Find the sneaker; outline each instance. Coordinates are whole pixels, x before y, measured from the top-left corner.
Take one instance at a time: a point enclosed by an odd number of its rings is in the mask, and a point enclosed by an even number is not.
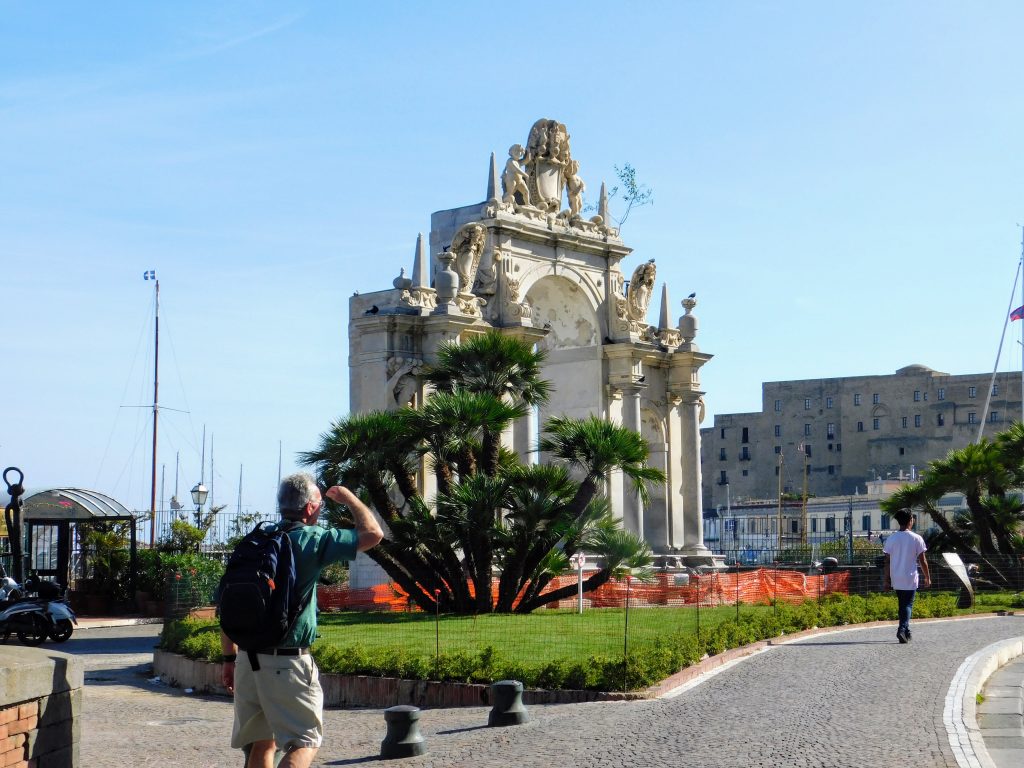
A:
[[[910,629],[909,628],[905,631],[904,635],[908,643],[912,640],[912,633]]]
[[[899,629],[896,636],[899,643],[902,644],[906,644],[909,640],[908,635],[901,629]]]

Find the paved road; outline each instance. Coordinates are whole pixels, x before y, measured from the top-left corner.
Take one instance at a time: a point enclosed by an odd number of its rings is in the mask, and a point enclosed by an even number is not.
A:
[[[486,729],[487,708],[424,711],[421,722],[430,753],[399,764],[416,768],[471,765],[483,768],[506,768],[510,765],[569,768],[700,765],[705,768],[810,767],[867,768],[955,766],[942,723],[943,702],[955,672],[965,657],[995,641],[1024,634],[1024,616],[916,624],[913,644],[897,646],[892,628],[872,628],[833,633],[774,648],[726,670],[674,698],[657,701],[530,707],[532,722],[518,728]],[[141,674],[144,645],[152,645],[155,627],[79,631],[65,649],[88,654],[82,751],[82,766],[180,766],[240,768],[240,754],[227,747],[231,710],[227,699],[195,696],[149,684]],[[329,711],[326,716],[326,741],[315,764],[337,766],[375,762],[384,729],[380,710]],[[102,654],[105,646],[128,649],[129,653]]]

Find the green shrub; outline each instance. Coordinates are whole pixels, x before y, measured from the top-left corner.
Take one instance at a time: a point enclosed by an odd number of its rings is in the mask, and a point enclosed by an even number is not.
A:
[[[527,687],[580,689],[603,691],[646,688],[705,657],[755,642],[816,627],[839,626],[896,618],[896,597],[889,593],[850,597],[836,594],[798,604],[779,603],[775,608],[742,614],[739,621],[728,619],[697,633],[684,631],[666,634],[644,645],[630,646],[628,658],[592,655],[585,659],[563,658],[530,664],[529,660],[506,658],[490,644],[478,651],[451,651],[440,655],[416,653],[402,646],[368,648],[358,644],[343,647],[318,642],[311,651],[322,672],[330,673],[469,683],[487,683],[501,679],[518,679]],[[194,658],[216,661],[221,653],[217,620],[187,619],[165,623],[159,647]],[[923,618],[955,615],[957,598],[947,593],[918,594],[914,615]]]

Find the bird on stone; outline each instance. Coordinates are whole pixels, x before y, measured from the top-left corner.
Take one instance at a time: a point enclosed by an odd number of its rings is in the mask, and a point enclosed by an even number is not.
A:
[[[372,305],[371,308],[365,311],[363,315],[376,315],[379,311],[379,307],[376,305]]]
[[[689,294],[687,298],[695,298],[696,294],[696,292],[692,292],[694,293]]]

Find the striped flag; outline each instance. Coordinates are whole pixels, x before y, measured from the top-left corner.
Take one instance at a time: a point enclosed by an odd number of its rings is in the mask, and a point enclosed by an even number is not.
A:
[[[1010,314],[1010,320],[1013,321],[1020,320],[1024,319],[1024,305],[1023,305],[1013,310]]]
[[[156,280],[155,274],[155,270],[148,270],[144,272],[144,280]]]

